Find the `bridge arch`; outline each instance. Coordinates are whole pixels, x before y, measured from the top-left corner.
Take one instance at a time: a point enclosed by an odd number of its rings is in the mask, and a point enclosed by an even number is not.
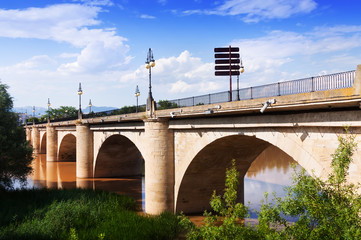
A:
[[[143,171],[143,163],[144,161],[141,153],[137,146],[127,137],[123,135],[119,134],[115,134],[108,137],[102,144],[99,150],[95,160],[94,169],[94,177],[119,177],[134,176],[138,176],[142,175]]]
[[[74,134],[70,133],[68,133],[62,138],[59,146],[58,157],[58,161],[75,162],[76,160],[76,138]]]
[[[209,200],[214,189],[220,194],[224,188],[225,170],[231,166],[231,160],[235,158],[238,171],[240,171],[241,179],[238,200],[243,201],[243,179],[253,161],[264,151],[272,145],[292,158],[309,172],[312,173],[312,168],[317,176],[320,176],[322,172],[322,167],[301,144],[297,140],[286,134],[282,134],[274,132],[259,131],[237,133],[233,132],[226,132],[206,135],[198,134],[200,138],[193,151],[188,151],[190,152],[180,174],[177,178],[175,189],[175,211],[178,212],[182,211],[188,213],[201,212],[209,208]]]

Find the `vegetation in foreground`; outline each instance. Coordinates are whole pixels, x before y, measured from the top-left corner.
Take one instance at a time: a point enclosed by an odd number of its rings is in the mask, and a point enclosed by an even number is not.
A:
[[[136,208],[135,201],[129,197],[124,196],[120,196],[116,194],[99,191],[75,189],[71,190],[54,190],[44,189],[38,190],[35,189],[31,190],[20,190],[3,192],[0,201],[1,210],[0,217],[0,239],[114,239],[174,239],[178,234],[180,229],[176,215],[165,213],[155,217],[147,216],[141,216],[135,212]]]
[[[31,170],[30,164],[32,160],[32,149],[30,145],[26,140],[24,129],[18,126],[18,116],[10,110],[13,108],[13,101],[7,90],[8,86],[0,82],[0,190],[6,188],[10,188],[15,180],[19,180],[21,184],[25,182],[27,174],[29,174]]]
[[[267,194],[258,216],[258,225],[253,226],[241,223],[243,219],[248,217],[248,208],[240,203],[236,203],[238,180],[239,176],[234,163],[231,169],[227,170],[224,196],[213,194],[210,203],[214,213],[205,213],[205,226],[197,227],[185,217],[181,217],[181,224],[189,230],[187,239],[361,239],[361,196],[356,192],[361,186],[348,183],[347,179],[349,167],[356,148],[356,144],[353,136],[347,134],[345,138],[339,137],[339,145],[332,157],[331,169],[333,170],[326,181],[310,176],[303,170],[295,172],[292,185],[286,188],[287,194],[284,198],[274,197],[275,204],[270,204],[267,200]],[[287,217],[299,217],[295,223],[287,222]]]

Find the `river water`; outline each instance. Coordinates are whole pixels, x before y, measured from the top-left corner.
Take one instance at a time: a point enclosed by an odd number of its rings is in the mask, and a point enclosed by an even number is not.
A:
[[[33,173],[29,176],[27,186],[29,188],[73,188],[77,187],[84,188],[99,189],[114,192],[119,194],[128,195],[134,198],[137,202],[138,206],[144,210],[144,177],[110,178],[80,179],[76,178],[76,162],[46,162],[46,154],[39,154],[34,160],[32,164],[33,168]],[[244,180],[244,195],[245,205],[250,201],[251,218],[258,218],[254,210],[259,210],[265,192],[271,193],[275,191],[278,196],[284,196],[283,188],[291,183],[292,168],[290,166],[291,163],[295,163],[290,157],[275,147],[270,147],[265,150],[252,164],[247,173]]]

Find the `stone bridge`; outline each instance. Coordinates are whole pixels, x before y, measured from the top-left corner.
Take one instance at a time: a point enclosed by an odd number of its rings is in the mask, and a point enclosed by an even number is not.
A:
[[[261,154],[271,147],[286,154],[313,175],[323,178],[327,177],[330,171],[331,155],[338,146],[338,137],[345,135],[344,127],[349,125],[349,132],[355,136],[358,143],[361,139],[361,64],[356,71],[353,87],[273,97],[277,103],[270,105],[262,114],[260,110],[268,98],[247,100],[156,111],[152,117],[144,113],[138,113],[35,125],[26,126],[27,138],[31,141],[35,153],[46,153],[47,161],[76,161],[76,178],[121,177],[145,174],[145,202],[146,212],[150,214],[158,214],[164,211],[178,212],[182,211],[187,213],[200,212],[208,208],[210,197],[214,189],[220,192],[224,187],[225,171],[230,165],[232,159],[236,160],[237,167],[241,173],[241,183],[252,162]],[[361,182],[361,162],[360,153],[358,149],[350,169],[350,182]],[[243,184],[241,184],[239,199],[243,200]]]

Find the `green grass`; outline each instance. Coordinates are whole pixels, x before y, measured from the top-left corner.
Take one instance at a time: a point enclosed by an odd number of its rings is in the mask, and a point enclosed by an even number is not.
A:
[[[152,217],[148,216],[141,216],[135,212],[136,208],[135,201],[129,197],[116,195],[116,194],[99,191],[85,190],[76,189],[70,190],[56,190],[43,189],[39,190],[31,190],[11,191],[0,194],[0,239],[110,239],[174,239],[179,234],[180,228],[176,216],[168,213],[164,213],[159,216]]]

